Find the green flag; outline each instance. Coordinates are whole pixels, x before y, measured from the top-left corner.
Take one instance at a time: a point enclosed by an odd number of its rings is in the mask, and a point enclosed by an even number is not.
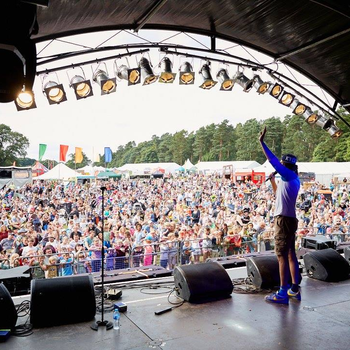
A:
[[[47,146],[46,144],[39,144],[39,161],[42,161],[42,158],[46,150]]]

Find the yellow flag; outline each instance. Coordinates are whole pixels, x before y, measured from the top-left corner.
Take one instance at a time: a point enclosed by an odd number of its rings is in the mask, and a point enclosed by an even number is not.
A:
[[[83,161],[83,157],[82,148],[78,147],[75,147],[75,163],[81,163]]]

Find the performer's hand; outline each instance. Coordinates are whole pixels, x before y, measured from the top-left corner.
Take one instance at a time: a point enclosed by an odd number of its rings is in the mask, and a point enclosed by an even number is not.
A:
[[[259,141],[262,142],[264,141],[264,138],[267,131],[266,127],[266,125],[261,133],[260,131],[260,134]]]

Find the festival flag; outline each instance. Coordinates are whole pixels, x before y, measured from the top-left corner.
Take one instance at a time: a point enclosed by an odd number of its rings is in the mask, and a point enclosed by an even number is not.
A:
[[[82,163],[83,159],[83,157],[82,148],[78,147],[75,147],[75,163]]]
[[[104,149],[104,153],[105,163],[108,163],[112,161],[112,152],[110,147],[105,147]]]
[[[46,152],[47,146],[46,144],[39,144],[39,161],[42,161],[42,158],[45,152]]]
[[[94,161],[95,163],[99,163],[100,161],[100,155],[99,154],[95,154],[94,157]]]
[[[64,163],[66,161],[66,157],[68,150],[69,146],[67,145],[60,145],[60,148],[59,161],[63,161]]]

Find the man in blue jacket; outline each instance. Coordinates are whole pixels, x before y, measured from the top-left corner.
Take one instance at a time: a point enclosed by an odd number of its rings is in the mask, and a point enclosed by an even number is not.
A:
[[[298,221],[296,217],[295,207],[300,185],[298,174],[297,159],[294,155],[289,154],[283,155],[281,161],[274,155],[264,142],[264,138],[266,133],[266,126],[261,133],[259,138],[264,154],[276,171],[270,175],[271,184],[276,197],[275,204],[274,220],[275,228],[275,251],[278,259],[280,279],[280,288],[277,292],[265,297],[265,301],[281,304],[289,304],[289,297],[296,299],[300,301],[301,297],[299,287],[299,266],[295,251],[295,235],[298,225]],[[280,174],[281,180],[277,185],[274,178],[276,173]],[[291,278],[292,286],[288,286]]]

